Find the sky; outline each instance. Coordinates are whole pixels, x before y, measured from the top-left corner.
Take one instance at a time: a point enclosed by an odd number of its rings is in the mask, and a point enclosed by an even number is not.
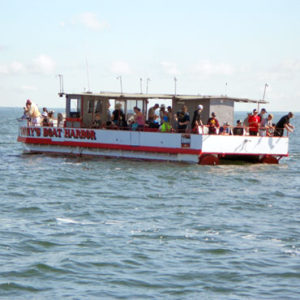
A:
[[[15,107],[23,107],[28,98],[42,107],[65,107],[64,98],[59,98],[59,74],[63,75],[65,92],[72,93],[87,91],[97,92],[108,91],[120,92],[120,75],[122,79],[123,92],[146,92],[147,87],[149,93],[175,93],[175,79],[177,94],[223,95],[248,98],[256,100],[262,99],[265,91],[265,100],[270,101],[265,107],[270,111],[300,111],[300,0],[294,0],[158,0],[94,0],[76,1],[60,0],[42,1],[0,0],[0,106]],[[237,104],[236,110],[248,110],[253,107],[248,104]]]

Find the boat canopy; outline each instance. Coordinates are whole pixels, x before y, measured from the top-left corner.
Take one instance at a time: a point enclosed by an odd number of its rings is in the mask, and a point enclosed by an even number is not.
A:
[[[269,102],[262,100],[253,100],[246,98],[240,98],[224,96],[191,95],[181,94],[152,94],[130,93],[102,92],[96,93],[87,92],[83,93],[66,93],[66,116],[69,122],[67,127],[90,127],[97,117],[104,121],[108,121],[108,111],[112,112],[115,108],[115,104],[120,104],[127,120],[133,115],[133,109],[135,106],[140,108],[146,119],[149,107],[149,100],[154,100],[158,103],[162,103],[165,101],[172,104],[172,112],[176,113],[181,110],[183,105],[185,105],[191,117],[199,104],[203,105],[202,119],[205,124],[213,112],[217,114],[218,119],[220,123],[227,122],[233,125],[234,117],[234,103],[240,102],[245,103],[251,103],[258,107],[262,104],[266,104]]]
[[[268,102],[264,100],[256,100],[245,98],[233,97],[229,97],[225,95],[213,96],[215,95],[202,95],[172,94],[152,94],[130,93],[106,92],[93,93],[89,92],[83,93],[69,93],[71,94],[66,93],[67,96],[85,96],[102,98],[123,99],[142,99],[140,100],[150,99],[171,100],[175,99],[180,101],[181,100],[187,101],[191,100],[196,101],[194,100],[219,99],[226,100],[230,101],[248,103],[259,104],[267,104]]]

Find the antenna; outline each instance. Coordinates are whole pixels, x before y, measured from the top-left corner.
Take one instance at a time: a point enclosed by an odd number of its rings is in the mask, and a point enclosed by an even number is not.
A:
[[[265,98],[266,92],[266,88],[267,90],[268,85],[269,84],[265,83],[263,96],[262,100],[266,99]]]
[[[122,81],[122,76],[119,76],[115,79],[120,80],[120,86],[121,94],[123,94]]]
[[[174,89],[174,95],[176,96],[177,83],[177,79],[178,78],[174,77],[174,87],[175,91]]]
[[[87,56],[86,59],[86,64],[87,78],[88,89],[87,91],[89,94],[90,90],[90,85],[89,74],[89,70]]]
[[[150,78],[147,78],[146,81],[146,94],[148,94],[148,84],[150,80]]]
[[[143,93],[142,90],[142,78],[140,78],[140,93],[142,94]]]
[[[62,74],[58,74],[60,87],[59,95],[61,98],[64,94],[63,78],[63,75]]]
[[[226,81],[225,86],[225,95],[227,98],[227,91],[228,83]]]

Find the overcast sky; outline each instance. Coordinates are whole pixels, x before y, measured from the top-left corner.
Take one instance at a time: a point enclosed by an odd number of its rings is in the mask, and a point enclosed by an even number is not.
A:
[[[65,92],[81,92],[89,89],[93,92],[106,91],[120,91],[120,82],[115,77],[122,76],[123,92],[140,92],[140,78],[142,78],[142,91],[146,92],[146,82],[148,77],[148,93],[174,93],[174,77],[177,77],[177,94],[225,95],[260,100],[263,96],[265,84],[268,84],[265,97],[270,103],[266,106],[269,111],[300,111],[300,1],[296,0],[209,0],[124,0],[66,1],[0,0],[0,89],[1,93],[0,106],[16,106],[23,107],[28,97],[40,106],[57,107],[64,107],[64,99],[57,96],[59,85],[57,74],[63,74]],[[246,110],[252,107],[240,104],[237,109]]]

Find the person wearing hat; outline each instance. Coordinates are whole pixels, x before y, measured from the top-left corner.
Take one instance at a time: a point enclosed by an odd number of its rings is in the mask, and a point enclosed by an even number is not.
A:
[[[198,128],[199,126],[203,126],[203,124],[201,118],[201,112],[203,111],[203,107],[202,105],[198,105],[197,109],[194,112],[192,123],[192,129],[194,132],[198,132]]]
[[[249,135],[256,136],[258,135],[258,131],[260,120],[257,109],[253,109],[253,113],[248,117],[249,129]]]
[[[31,125],[34,126],[39,126],[40,124],[40,117],[41,115],[38,108],[36,104],[34,103],[29,99],[27,99],[26,104],[26,110],[25,108],[26,113],[30,119],[31,121]]]
[[[209,128],[209,134],[217,134],[220,126],[219,127],[219,122],[216,117],[216,114],[213,112],[212,111],[211,118],[209,118],[207,124]]]

